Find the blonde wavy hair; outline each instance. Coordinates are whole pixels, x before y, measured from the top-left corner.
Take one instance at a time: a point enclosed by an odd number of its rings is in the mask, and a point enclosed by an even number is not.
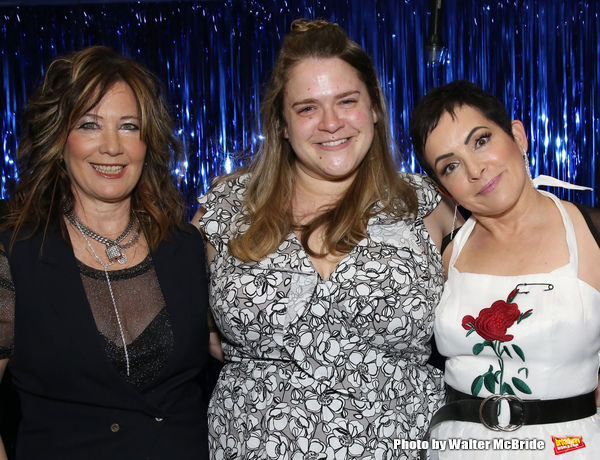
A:
[[[417,214],[417,198],[414,189],[399,176],[392,155],[388,116],[379,80],[369,55],[337,25],[321,20],[298,19],[294,21],[276,60],[261,108],[262,132],[264,139],[250,166],[220,180],[251,173],[245,194],[243,222],[249,226],[246,232],[233,236],[228,245],[231,254],[244,261],[259,261],[274,251],[291,230],[299,230],[302,235],[301,242],[309,255],[324,258],[328,253],[343,254],[350,252],[365,235],[368,219],[383,210],[401,219]],[[295,67],[304,59],[327,59],[340,58],[354,68],[357,75],[366,85],[372,106],[377,116],[372,144],[362,163],[352,184],[335,205],[305,225],[297,225],[293,222],[291,206],[294,184],[294,164],[296,157],[288,140],[284,138],[283,98],[286,85]],[[318,253],[308,246],[311,233],[322,227],[325,235],[324,252]]]
[[[75,201],[71,188],[71,181],[62,157],[69,133],[82,116],[96,106],[116,83],[123,82],[131,88],[137,101],[141,115],[140,135],[147,148],[143,170],[138,183],[132,192],[131,207],[137,215],[149,246],[154,248],[167,237],[172,227],[186,229],[184,200],[171,179],[171,167],[173,160],[183,155],[182,143],[174,134],[173,124],[160,82],[157,77],[141,64],[106,47],[96,46],[54,60],[48,68],[42,85],[28,102],[24,117],[24,132],[19,141],[17,154],[19,163],[20,179],[8,203],[8,212],[2,222],[2,228],[14,231],[12,241],[29,238],[39,231],[46,231],[50,221],[59,220],[64,239],[67,233],[62,217],[64,210],[71,211]]]

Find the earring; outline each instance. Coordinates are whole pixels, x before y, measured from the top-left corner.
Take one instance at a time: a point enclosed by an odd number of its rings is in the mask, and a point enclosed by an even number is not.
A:
[[[458,205],[455,204],[454,214],[453,219],[451,231],[450,236],[450,241],[451,239],[452,241],[455,230],[455,226],[457,218],[457,211]]]
[[[524,160],[525,165],[526,173],[532,185],[535,187],[531,173],[529,160],[527,155],[527,151],[523,148],[521,148]]]

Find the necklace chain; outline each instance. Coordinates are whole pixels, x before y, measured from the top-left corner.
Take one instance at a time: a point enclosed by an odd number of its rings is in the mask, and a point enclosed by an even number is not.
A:
[[[123,328],[116,302],[108,271],[108,267],[113,265],[115,261],[110,261],[107,265],[103,262],[94,249],[91,243],[87,237],[84,228],[92,232],[79,221],[74,214],[66,215],[70,222],[79,230],[93,254],[102,267],[103,267],[109,290],[110,295],[118,325],[120,334],[122,340],[126,364],[126,370],[127,376],[130,376],[130,363],[128,351]],[[133,232],[135,233],[127,244],[128,247],[135,243],[131,241],[135,238],[136,242],[139,236],[139,232]],[[126,231],[122,236],[127,235],[131,229],[133,219],[132,219]],[[70,219],[72,215],[75,219]],[[93,233],[97,235],[94,231]]]
[[[116,259],[121,264],[127,263],[127,257],[124,251],[135,244],[138,240],[140,235],[139,222],[133,213],[128,224],[125,230],[117,239],[113,240],[95,232],[83,224],[79,218],[72,212],[70,213],[65,213],[67,218],[71,224],[78,228],[82,235],[90,237],[97,241],[106,245],[106,253],[108,260]],[[124,244],[120,244],[127,236],[131,231],[131,235],[128,242]]]

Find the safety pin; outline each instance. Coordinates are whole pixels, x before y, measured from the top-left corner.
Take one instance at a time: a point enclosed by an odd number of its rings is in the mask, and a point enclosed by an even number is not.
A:
[[[549,283],[521,283],[516,286],[516,290],[517,289],[521,286],[546,286],[546,290],[545,288],[544,291],[549,291],[554,289],[554,285]],[[527,294],[531,292],[529,291],[519,291],[520,294]]]

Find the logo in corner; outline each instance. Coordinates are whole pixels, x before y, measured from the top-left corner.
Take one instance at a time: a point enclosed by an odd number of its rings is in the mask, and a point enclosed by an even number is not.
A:
[[[552,440],[554,445],[554,451],[555,455],[563,454],[569,452],[587,447],[583,441],[582,436],[552,436]]]

